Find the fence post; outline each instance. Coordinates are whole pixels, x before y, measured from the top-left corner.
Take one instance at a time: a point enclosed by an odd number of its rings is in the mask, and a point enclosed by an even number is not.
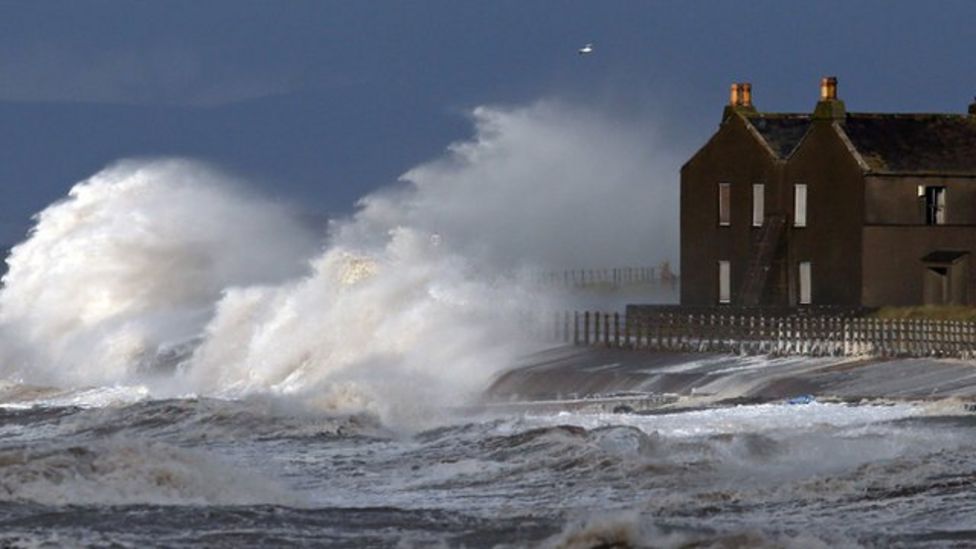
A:
[[[580,316],[579,311],[574,311],[573,322],[573,342],[575,346],[579,346],[580,342],[579,323]]]
[[[667,324],[666,328],[667,334],[667,341],[666,348],[673,351],[675,347],[674,333],[675,329],[674,315],[669,313],[667,316]]]
[[[590,311],[584,311],[584,322],[583,341],[584,345],[590,345]]]
[[[760,332],[761,328],[760,319],[757,312],[753,311],[749,313],[749,332],[750,336],[749,353],[751,355],[755,355],[760,354],[759,347],[761,343],[760,336]]]
[[[621,345],[619,316],[619,312],[614,312],[614,344],[618,349]]]
[[[638,348],[650,348],[650,334],[649,315],[641,315],[638,319],[637,330],[638,328],[637,341]]]

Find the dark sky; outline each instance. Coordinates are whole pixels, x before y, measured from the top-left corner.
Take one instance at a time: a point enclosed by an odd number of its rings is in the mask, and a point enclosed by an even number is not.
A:
[[[390,182],[413,165],[441,154],[447,144],[471,134],[466,112],[478,104],[518,105],[551,96],[620,113],[651,113],[688,155],[713,132],[732,81],[752,81],[756,105],[762,110],[806,111],[814,107],[820,75],[836,75],[849,110],[962,112],[976,93],[976,3],[969,1],[666,2],[540,1],[223,1],[35,1],[0,2],[0,233],[0,244],[21,239],[32,214],[112,161],[123,157],[181,155],[208,160],[260,184],[266,192],[323,214],[348,212],[358,196]],[[595,54],[580,59],[575,50],[589,40],[595,43]]]

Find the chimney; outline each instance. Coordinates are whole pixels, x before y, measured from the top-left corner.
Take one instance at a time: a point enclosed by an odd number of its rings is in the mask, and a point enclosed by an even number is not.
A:
[[[974,102],[969,105],[968,109],[969,115],[975,118],[976,118],[976,96],[974,96]]]
[[[740,106],[750,108],[752,108],[751,87],[751,83],[740,83]]]
[[[725,108],[723,115],[723,122],[735,113],[738,112],[746,114],[755,114],[756,110],[752,104],[751,87],[751,83],[733,83],[730,88],[730,98],[729,103]]]
[[[837,99],[837,78],[832,76],[821,78],[820,87],[820,99],[815,108],[812,119],[817,120],[843,120],[846,115],[846,109],[843,101]]]
[[[820,100],[823,101],[837,100],[837,81],[836,77],[824,77],[821,79],[820,90]]]
[[[732,83],[730,90],[730,99],[729,106],[734,107],[752,107],[751,94],[751,83]]]

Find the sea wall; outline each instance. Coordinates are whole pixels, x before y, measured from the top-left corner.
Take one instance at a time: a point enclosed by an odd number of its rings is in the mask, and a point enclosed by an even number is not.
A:
[[[574,399],[625,393],[687,396],[705,400],[721,400],[739,398],[762,400],[786,399],[805,394],[848,400],[869,399],[927,399],[953,397],[967,399],[976,397],[976,361],[926,358],[812,357],[797,356],[787,357],[745,356],[729,354],[638,351],[611,348],[560,346],[526,357],[519,366],[499,376],[487,392],[488,399],[498,402]]]

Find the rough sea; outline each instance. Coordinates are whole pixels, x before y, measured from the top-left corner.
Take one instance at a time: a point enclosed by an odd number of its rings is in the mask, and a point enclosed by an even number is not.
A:
[[[65,391],[6,384],[0,405],[0,545],[31,547],[94,546],[113,547],[180,546],[479,547],[821,547],[962,546],[976,536],[976,447],[972,434],[976,419],[955,403],[864,405],[775,403],[649,414],[509,413],[474,414],[471,410],[441,419],[441,425],[415,432],[392,430],[368,415],[295,414],[273,399],[148,398],[138,386]]]

